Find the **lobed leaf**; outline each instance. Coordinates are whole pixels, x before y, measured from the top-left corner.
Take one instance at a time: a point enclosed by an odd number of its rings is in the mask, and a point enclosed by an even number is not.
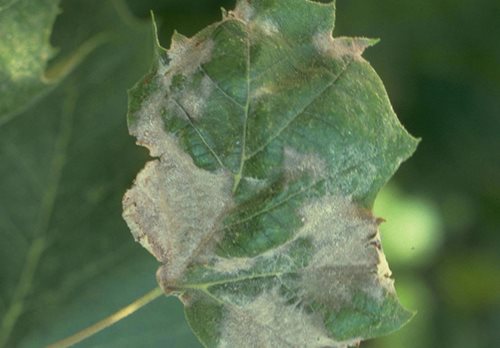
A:
[[[376,195],[402,162],[414,152],[417,142],[402,127],[393,111],[382,82],[361,53],[377,41],[364,38],[332,38],[336,5],[302,0],[239,0],[234,11],[223,12],[223,19],[190,38],[174,33],[170,49],[157,48],[157,58],[152,71],[130,91],[129,112],[129,129],[140,145],[147,147],[156,159],[148,163],[124,198],[124,216],[135,238],[162,263],[157,273],[157,280],[166,293],[178,295],[185,305],[187,319],[202,343],[209,347],[344,347],[394,331],[406,323],[412,315],[399,305],[389,269],[380,245],[377,219],[370,210]]]

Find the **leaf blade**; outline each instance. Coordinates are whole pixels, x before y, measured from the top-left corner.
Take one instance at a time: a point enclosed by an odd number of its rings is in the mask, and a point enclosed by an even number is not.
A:
[[[389,333],[406,323],[412,315],[399,305],[385,257],[381,250],[377,219],[369,212],[377,193],[404,160],[414,152],[417,143],[398,122],[379,77],[361,55],[375,40],[360,38],[332,38],[335,5],[298,0],[279,2],[264,0],[252,2],[241,0],[234,11],[189,39],[176,34],[169,49],[148,77],[136,85],[131,95],[135,108],[131,112],[131,133],[159,159],[148,164],[124,198],[124,216],[136,239],[162,263],[156,277],[166,293],[179,294],[185,304],[188,320],[202,342],[208,346],[348,346],[368,338]],[[202,325],[211,322],[210,330]]]

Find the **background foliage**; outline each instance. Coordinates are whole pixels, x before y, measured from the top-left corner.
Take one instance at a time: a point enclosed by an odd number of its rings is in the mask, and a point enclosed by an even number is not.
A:
[[[366,347],[490,347],[500,340],[500,256],[500,159],[500,87],[499,2],[492,0],[389,1],[337,0],[337,35],[382,37],[382,43],[364,53],[384,81],[400,119],[410,132],[424,139],[413,158],[405,163],[377,201],[375,212],[389,221],[382,227],[385,251],[397,280],[396,284],[403,304],[420,312],[411,324],[394,335],[367,343]],[[219,7],[233,8],[233,1],[203,1],[167,0],[129,1],[130,9],[145,22],[137,23],[110,2],[62,0],[63,14],[57,17],[51,41],[60,51],[52,65],[61,57],[68,57],[88,40],[105,32],[108,39],[93,50],[80,66],[46,97],[0,127],[0,319],[9,308],[9,299],[18,287],[25,260],[41,237],[45,241],[23,303],[21,314],[16,320],[7,346],[38,346],[55,341],[107,315],[155,286],[154,273],[156,262],[134,242],[120,216],[122,194],[146,159],[146,152],[134,146],[125,124],[126,100],[125,90],[147,71],[150,60],[148,12],[151,7],[162,23],[161,38],[165,46],[174,28],[188,36],[220,17]],[[161,299],[80,346],[108,346],[166,345],[176,347],[196,347],[197,343],[184,321],[181,305],[174,299]]]

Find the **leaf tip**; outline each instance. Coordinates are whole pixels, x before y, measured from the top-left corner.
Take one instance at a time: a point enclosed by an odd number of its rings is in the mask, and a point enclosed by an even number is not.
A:
[[[330,32],[320,31],[313,36],[313,46],[323,55],[325,55],[335,59],[340,59],[345,57],[360,58],[366,49],[367,48],[373,46],[379,42],[379,39],[375,39],[360,37],[338,37],[334,38]]]

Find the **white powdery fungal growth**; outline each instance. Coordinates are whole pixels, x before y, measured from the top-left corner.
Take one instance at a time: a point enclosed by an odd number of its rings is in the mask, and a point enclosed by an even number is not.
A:
[[[171,80],[173,76],[181,74],[187,77],[192,75],[203,64],[211,60],[212,52],[214,47],[214,43],[212,39],[199,40],[195,37],[189,38],[175,32],[170,49],[166,52],[171,62],[159,69],[159,73],[163,75],[162,81],[166,91],[169,90],[171,84]]]
[[[174,114],[184,117],[188,116],[192,120],[196,120],[202,117],[209,99],[214,89],[214,84],[207,75],[205,76],[199,85],[190,90],[184,90],[178,93],[173,93],[169,96],[170,100],[175,100],[177,104],[170,102],[170,106],[174,108],[182,107],[182,110],[176,110]]]
[[[175,138],[165,132],[161,114],[163,92],[157,92],[144,102],[142,109],[135,115],[137,121],[130,127],[131,133],[136,136],[138,143],[149,148],[151,155],[160,158],[147,163],[136,179],[134,185],[126,194],[123,201],[123,216],[136,239],[164,265],[160,270],[161,284],[167,285],[179,277],[189,263],[203,256],[214,237],[220,217],[232,204],[231,190],[232,176],[224,172],[211,173],[197,167],[190,156],[180,148]]]
[[[255,24],[257,25],[261,28],[264,33],[269,36],[279,33],[279,28],[278,24],[271,19],[267,18],[260,20]]]
[[[332,158],[336,158],[336,167],[329,173],[329,177],[333,178],[337,175],[343,175],[342,182],[335,183],[339,192],[348,192],[350,196],[361,197],[365,196],[372,191],[379,175],[379,170],[376,164],[377,157],[372,156],[380,150],[371,145],[363,146],[356,144],[347,144],[341,148],[337,148],[332,145],[329,149]],[[350,135],[350,130],[346,132]]]
[[[255,9],[251,6],[248,0],[244,0],[242,1],[238,1],[236,5],[236,8],[232,11],[231,12],[235,17],[240,19],[245,22],[249,22],[251,20],[255,13]]]
[[[300,275],[296,288],[300,290],[297,297],[305,303],[320,303],[334,310],[352,307],[352,295],[359,291],[377,301],[382,301],[388,293],[394,293],[394,286],[385,257],[381,251],[378,230],[379,221],[368,212],[359,208],[347,197],[329,195],[307,202],[299,211],[304,223],[292,240],[274,249],[268,251],[254,258],[243,258],[220,260],[215,263],[213,268],[216,272],[237,274],[251,269],[257,260],[279,260],[280,267],[270,267],[277,275],[281,273],[296,273]],[[278,289],[265,291],[249,302],[235,301],[235,294],[231,293],[221,296],[221,301],[225,303],[225,312],[222,323],[220,347],[346,347],[357,346],[362,337],[340,342],[329,336],[319,314],[304,310],[302,306],[296,303],[288,303]],[[304,268],[296,269],[291,259],[289,265],[284,267],[283,259],[289,258],[290,246],[299,238],[309,239],[314,247],[312,258]],[[301,156],[296,153],[292,153],[296,159]]]
[[[367,211],[362,211],[351,202],[348,198],[335,196],[326,196],[304,206],[301,210],[301,215],[304,220],[304,225],[296,237],[306,237],[313,241],[316,250],[312,260],[302,272],[302,287],[305,296],[320,302],[330,304],[333,308],[347,305],[355,291],[360,291],[377,300],[382,300],[386,291],[392,293],[394,289],[393,282],[390,278],[390,271],[384,256],[379,249],[380,243],[377,219]]]
[[[284,147],[284,167],[285,171],[290,178],[296,177],[306,173],[310,175],[314,178],[323,178],[328,175],[327,171],[327,167],[325,162],[315,154],[303,154],[298,152],[292,148],[288,147]]]
[[[211,39],[188,38],[175,32],[171,46],[167,53],[170,60],[168,64],[160,64],[157,74],[157,78],[163,87],[164,99],[159,105],[163,105],[171,112],[181,118],[185,119],[196,120],[200,118],[203,114],[208,101],[214,89],[214,84],[208,76],[204,76],[200,82],[193,83],[193,75],[200,70],[202,65],[210,61],[215,42]],[[179,75],[183,76],[185,80],[184,84],[189,86],[189,88],[174,91],[171,87],[173,77]]]
[[[251,99],[254,100],[260,98],[264,96],[268,96],[274,94],[276,91],[276,85],[272,84],[267,84],[254,88],[251,92]]]
[[[161,87],[142,103],[141,109],[133,116],[135,120],[130,126],[130,133],[137,138],[137,143],[148,148],[151,155],[160,159],[147,163],[136,179],[134,185],[126,194],[123,201],[123,215],[135,238],[164,265],[158,270],[159,283],[166,287],[182,275],[188,265],[201,260],[216,240],[220,217],[233,205],[231,195],[232,175],[223,171],[212,173],[198,168],[188,153],[181,149],[176,138],[166,133],[162,117],[164,110],[176,108],[176,115],[194,120],[202,116],[206,103],[214,88],[208,76],[202,79],[197,90],[171,92],[172,77],[179,75],[190,81],[203,64],[210,61],[214,43],[212,39],[187,38],[177,33],[173,36],[171,48],[166,52],[170,60],[168,64],[160,63],[155,78]]]
[[[313,37],[313,45],[321,54],[329,56],[335,59],[339,59],[348,56],[354,59],[362,59],[361,55],[362,55],[366,48],[373,44],[373,41],[365,38],[355,38],[343,37],[333,38],[332,32],[317,32]]]
[[[202,79],[198,91],[171,93],[170,88],[174,76],[181,75],[189,79],[202,65],[210,60],[214,43],[211,39],[201,40],[194,38],[190,39],[176,33],[167,54],[170,60],[168,64],[160,64],[155,78],[162,86],[143,103],[141,109],[133,116],[136,120],[130,127],[130,131],[137,139],[137,143],[148,148],[151,155],[160,159],[149,162],[136,178],[134,187],[127,192],[123,200],[124,210],[123,215],[135,238],[165,266],[160,269],[159,274],[165,284],[173,281],[182,274],[189,263],[202,256],[213,239],[220,216],[232,204],[231,191],[232,175],[223,172],[211,173],[197,167],[190,156],[180,148],[175,138],[165,132],[162,117],[163,109],[181,106],[183,110],[178,110],[177,114],[187,113],[190,118],[195,119],[201,116],[205,107],[205,100],[210,97],[213,87],[208,78]]]
[[[224,174],[213,174],[197,168],[187,154],[175,148],[176,144],[168,141],[169,150],[157,160],[149,162],[136,178],[134,187],[127,192],[124,199],[124,216],[135,238],[161,262],[165,264],[164,280],[168,282],[177,279],[183,272],[186,266],[197,257],[201,257],[203,250],[212,239],[217,226],[218,219],[231,203],[230,193],[232,177]]]
[[[213,264],[211,268],[217,272],[228,274],[237,274],[244,271],[250,270],[254,266],[256,262],[256,258],[243,257],[227,259],[227,258],[216,257],[212,260]]]
[[[277,290],[265,291],[251,302],[243,306],[233,305],[226,306],[223,319],[219,344],[219,348],[228,348],[237,347],[242,348],[265,347],[346,347],[347,345],[336,342],[328,337],[320,316],[307,313],[297,304],[287,304]]]

